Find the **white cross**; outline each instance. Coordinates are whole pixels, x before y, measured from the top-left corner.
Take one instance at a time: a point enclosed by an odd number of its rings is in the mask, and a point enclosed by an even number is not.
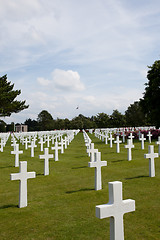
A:
[[[122,133],[122,138],[123,144],[125,141],[125,135],[126,137],[124,130]]]
[[[110,137],[108,138],[110,141],[110,148],[112,148],[112,141],[115,139],[111,136],[113,135],[110,133]]]
[[[65,142],[66,142],[61,136],[61,141],[59,143],[61,146],[61,154],[65,153],[64,152],[64,147],[62,146],[65,146]]]
[[[116,152],[119,153],[120,151],[119,143],[123,143],[121,142],[123,141],[119,140],[119,136],[117,136],[116,139],[117,140],[113,142],[117,144],[116,147]]]
[[[147,135],[149,139],[149,143],[151,143],[151,139],[152,133],[151,135],[150,130]]]
[[[109,138],[108,133],[106,133],[105,137],[104,135],[105,141],[106,146],[108,143],[108,136]]]
[[[134,146],[131,139],[128,139],[127,142],[128,145],[123,146],[128,149],[128,161],[132,160],[132,156],[131,149],[135,147]]]
[[[131,132],[130,135],[127,137],[132,140],[131,141],[133,144],[133,139],[134,137]]]
[[[27,161],[20,161],[20,168],[19,173],[13,173],[10,175],[10,179],[13,180],[20,180],[19,189],[19,208],[26,207],[27,205],[27,179],[31,178],[35,178],[36,177],[36,173],[34,172],[27,172]]]
[[[43,151],[43,145],[45,142],[44,140],[43,142],[43,137],[41,137],[39,142],[38,142],[40,145],[41,151]]]
[[[101,161],[101,154],[102,153],[98,152],[96,154],[96,161],[94,162],[90,162],[88,163],[88,167],[95,167],[95,190],[101,190],[102,188],[101,173],[101,167],[103,166],[107,166],[107,161]]]
[[[44,159],[44,175],[49,175],[49,159],[52,158],[53,158],[53,154],[49,154],[48,149],[49,148],[44,148],[44,155],[39,155],[40,160],[41,159]]]
[[[28,143],[30,143],[29,139],[26,137],[24,140],[25,146],[25,150],[29,149],[28,148]]]
[[[135,200],[130,199],[124,200],[123,201],[122,194],[122,182],[116,181],[114,182],[110,182],[108,183],[109,187],[109,200],[108,204],[105,204],[96,206],[96,217],[101,219],[105,218],[110,217],[110,240],[124,240],[124,232],[123,215],[130,212],[135,211]]]
[[[91,154],[90,155],[90,162],[93,162],[94,160],[94,155],[97,151],[98,153],[98,149],[94,149],[94,143],[92,143],[91,142],[90,147],[91,148],[87,149],[87,153]]]
[[[2,139],[1,138],[0,147],[0,151],[3,152],[4,143]]]
[[[11,154],[15,154],[15,167],[19,167],[19,154],[23,154],[23,151],[19,151],[19,144],[16,144],[15,147],[14,151],[11,151]]]
[[[144,134],[141,134],[141,138],[140,136],[139,139],[141,142],[141,149],[144,149],[144,142],[146,139],[144,136]]]
[[[47,141],[46,139],[47,143],[47,147],[49,148],[51,139],[50,140],[50,136],[47,136]]]
[[[159,135],[158,140],[156,143],[158,146],[158,153],[160,157],[160,137]]]
[[[34,148],[38,146],[36,145],[35,144],[34,140],[32,140],[31,143],[32,144],[27,147],[31,148],[31,157],[34,157]]]
[[[148,148],[149,153],[148,154],[144,154],[144,158],[149,158],[149,176],[151,177],[155,177],[155,167],[154,158],[157,158],[158,157],[158,153],[154,153],[154,146],[153,145],[149,145]]]
[[[52,149],[50,150],[55,150],[55,161],[58,161],[58,150],[62,148],[60,147],[58,147],[58,142],[55,142],[55,146],[50,148]]]

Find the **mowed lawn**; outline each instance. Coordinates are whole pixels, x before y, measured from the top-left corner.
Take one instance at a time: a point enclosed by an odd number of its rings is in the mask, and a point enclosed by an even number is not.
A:
[[[25,208],[18,208],[19,196],[19,181],[10,181],[10,174],[19,172],[19,168],[14,168],[14,155],[10,154],[12,147],[10,147],[10,140],[8,141],[3,153],[0,152],[0,240],[17,240],[21,239],[25,240],[50,239],[62,240],[81,239],[100,240],[109,239],[109,218],[99,220],[95,215],[95,206],[108,203],[108,182],[115,181],[122,181],[123,193],[123,199],[134,199],[136,204],[136,212],[124,214],[124,222],[125,240],[160,240],[160,158],[155,158],[156,177],[152,178],[149,177],[149,160],[144,158],[144,154],[148,152],[148,141],[145,142],[145,149],[141,151],[141,143],[136,140],[134,143],[135,147],[132,151],[133,161],[127,161],[127,149],[125,149],[123,142],[120,146],[120,154],[116,153],[116,144],[111,148],[92,134],[88,134],[94,143],[96,148],[102,153],[102,160],[107,160],[107,166],[102,168],[102,181],[103,189],[99,191],[94,191],[94,178],[95,168],[88,168],[89,158],[86,153],[86,148],[84,143],[83,134],[79,133],[70,144],[63,154],[59,154],[59,161],[50,160],[50,176],[44,176],[44,160],[39,159],[40,151],[40,144],[36,149],[34,158],[30,158],[30,149],[26,150],[21,144],[19,149],[25,151],[20,156],[20,160],[28,162],[28,171],[36,171],[36,179],[28,179],[28,206]],[[155,152],[158,152],[158,146],[153,142],[155,148]]]

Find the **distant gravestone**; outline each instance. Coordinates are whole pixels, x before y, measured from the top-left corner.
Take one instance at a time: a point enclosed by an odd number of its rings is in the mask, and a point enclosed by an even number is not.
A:
[[[27,179],[31,178],[35,178],[36,177],[36,173],[34,172],[27,172],[27,161],[21,161],[20,164],[20,169],[19,173],[13,173],[10,175],[10,179],[13,180],[20,180],[19,187],[19,208],[22,208],[27,206]]]
[[[44,175],[49,175],[49,159],[52,158],[53,158],[53,154],[49,154],[48,150],[49,152],[48,148],[44,148],[44,155],[39,155],[40,160],[41,159],[44,159]]]
[[[0,152],[3,152],[4,143],[2,139],[1,138],[0,147]]]
[[[96,161],[94,162],[90,162],[89,161],[88,166],[92,168],[93,166],[95,169],[95,190],[101,190],[102,188],[101,172],[101,167],[103,166],[107,166],[107,161],[101,161],[101,154],[102,153],[98,152],[96,154],[97,158],[96,156]]]
[[[134,135],[133,137],[132,131],[128,137],[131,141],[133,144]]]
[[[91,148],[87,149],[87,153],[89,153],[90,158],[90,162],[93,162],[94,160],[94,156],[97,151],[98,153],[98,149],[94,149],[94,143],[92,143],[91,142],[90,147]]]
[[[54,150],[55,152],[55,156],[54,154],[55,160],[56,161],[58,161],[58,150],[60,150],[62,148],[58,146],[58,142],[55,142],[55,146],[50,148],[52,149],[50,150]]]
[[[141,134],[141,138],[140,136],[139,139],[141,142],[141,149],[144,150],[144,142],[146,139],[144,136],[144,134]]]
[[[117,144],[116,147],[116,152],[119,153],[120,153],[120,145],[119,144],[123,142],[119,140],[119,136],[116,136],[116,141],[113,142]]]
[[[145,159],[146,158],[149,158],[149,176],[151,177],[155,177],[155,167],[154,158],[157,158],[158,157],[158,153],[154,153],[154,146],[153,145],[149,145],[148,148],[149,153],[148,154],[144,154]]]
[[[19,154],[23,154],[23,151],[20,151],[19,148],[19,144],[16,144],[15,149],[14,151],[11,151],[11,154],[15,154],[15,167],[19,167]]]
[[[108,204],[105,204],[96,206],[96,217],[101,219],[105,218],[110,217],[110,240],[124,240],[124,232],[123,215],[130,212],[135,211],[135,200],[128,199],[126,200],[122,200],[122,182],[116,181],[114,182],[110,182],[108,183],[109,187],[109,200]]]
[[[41,137],[38,143],[40,144],[40,150],[43,151],[43,144],[44,146],[45,141],[43,141],[43,137]]]
[[[131,139],[128,139],[127,141],[127,145],[123,146],[128,149],[128,161],[131,161],[132,159],[132,154],[131,149],[135,147],[134,146]]]
[[[149,131],[147,135],[149,140],[149,143],[151,143],[151,139],[152,135],[150,131]]]
[[[34,157],[34,148],[38,146],[36,144],[35,146],[35,141],[33,140],[32,139],[31,143],[32,144],[27,147],[31,148],[31,157]]]
[[[111,136],[113,135],[110,133],[110,137],[107,139],[110,140],[110,147],[111,149],[113,145],[112,141],[115,139]]]

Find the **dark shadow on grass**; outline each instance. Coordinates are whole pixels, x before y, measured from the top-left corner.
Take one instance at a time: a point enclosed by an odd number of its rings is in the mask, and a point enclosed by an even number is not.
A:
[[[139,176],[137,176],[129,178],[125,178],[125,180],[129,180],[139,178],[148,178],[150,176],[141,175]]]
[[[124,161],[128,161],[126,160],[116,160],[114,161],[114,160],[110,162],[112,163],[121,162]]]
[[[79,192],[88,191],[92,191],[96,189],[90,189],[85,188],[81,189],[72,191],[68,191],[65,193],[69,194]]]
[[[82,166],[80,167],[74,167],[71,169],[79,169],[84,168],[88,168],[88,166]]]
[[[44,174],[42,173],[37,173],[36,176],[44,176]]]
[[[0,167],[0,169],[7,168],[12,168],[14,166],[8,166],[4,167]]]
[[[6,205],[0,206],[0,209],[13,208],[17,208],[19,206],[17,205],[9,204],[11,205]]]

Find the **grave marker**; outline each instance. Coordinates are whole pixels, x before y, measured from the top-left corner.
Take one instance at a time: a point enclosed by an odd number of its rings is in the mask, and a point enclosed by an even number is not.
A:
[[[15,167],[19,167],[19,154],[23,154],[23,151],[20,151],[19,148],[19,144],[16,144],[15,147],[14,151],[11,151],[11,154],[15,154]]]
[[[145,159],[146,158],[149,158],[149,176],[151,177],[155,177],[155,167],[154,158],[157,158],[158,157],[158,153],[154,153],[154,146],[153,145],[149,145],[148,148],[149,153],[148,154],[144,154]]]
[[[44,155],[39,155],[40,160],[41,159],[44,159],[44,175],[49,175],[49,159],[52,158],[53,158],[53,154],[49,154],[48,150],[49,152],[48,148],[44,148]]]
[[[131,161],[132,160],[132,156],[131,149],[135,147],[134,146],[131,139],[128,139],[127,141],[127,145],[123,146],[128,149],[128,161]]]
[[[20,161],[20,168],[19,173],[13,173],[10,175],[10,179],[13,180],[20,180],[19,187],[19,208],[26,207],[27,205],[27,179],[31,178],[35,178],[36,177],[36,173],[34,172],[27,172],[27,161]]]
[[[101,167],[103,166],[107,166],[107,161],[101,161],[101,154],[102,153],[98,152],[96,154],[96,161],[94,162],[90,162],[88,163],[88,167],[95,167],[95,190],[101,190],[102,188],[101,173]]]
[[[126,200],[122,200],[122,182],[116,181],[114,182],[110,182],[108,183],[109,187],[109,200],[108,204],[105,204],[96,206],[96,217],[101,219],[105,218],[110,217],[110,240],[124,240],[124,232],[123,215],[130,212],[135,211],[135,200],[128,199]]]

